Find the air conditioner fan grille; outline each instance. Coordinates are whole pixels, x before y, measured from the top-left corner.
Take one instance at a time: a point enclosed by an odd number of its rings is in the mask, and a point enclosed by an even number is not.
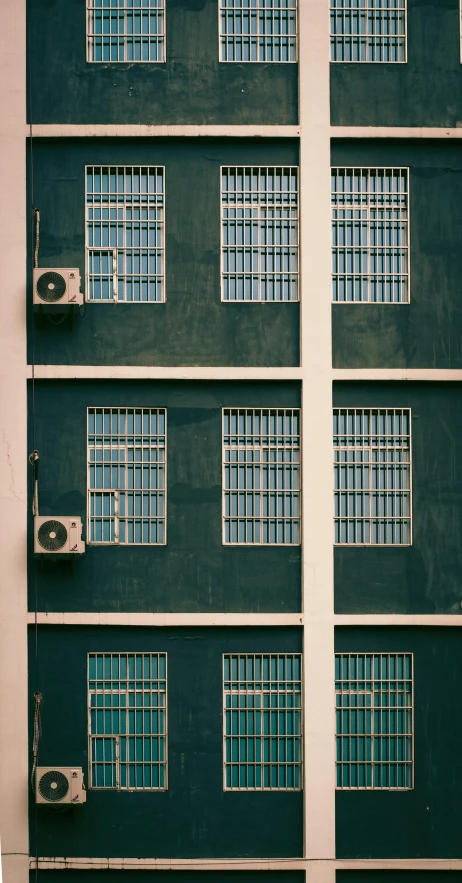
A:
[[[51,770],[42,775],[39,781],[38,788],[40,794],[45,800],[53,802],[62,800],[67,795],[69,788],[69,782],[66,776],[61,771]]]
[[[48,271],[39,276],[36,285],[37,293],[41,300],[48,303],[54,303],[61,300],[66,291],[66,282],[64,277],[60,274],[53,271]]]
[[[66,527],[62,522],[55,520],[50,520],[43,523],[38,530],[38,541],[41,547],[48,551],[58,551],[65,545],[68,537],[68,533]]]

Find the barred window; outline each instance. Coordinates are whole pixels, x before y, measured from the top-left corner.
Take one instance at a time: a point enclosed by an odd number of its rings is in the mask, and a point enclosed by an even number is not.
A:
[[[223,413],[224,462],[223,467],[223,494],[224,544],[300,544],[300,449],[299,410],[289,409],[225,409]]]
[[[224,62],[297,62],[297,0],[220,0],[220,60]]]
[[[332,231],[333,253],[333,301],[338,302],[401,303],[409,302],[409,255],[408,170],[403,168],[333,168],[332,173]]]
[[[91,788],[139,790],[165,790],[167,786],[167,655],[163,653],[89,653],[88,658],[88,708],[90,775]]]
[[[166,544],[166,413],[165,409],[88,408],[88,535],[90,543],[139,544]]]
[[[224,655],[224,790],[295,790],[302,788],[302,722],[301,699],[301,654],[258,655]]]
[[[222,169],[222,300],[227,301],[252,301],[257,302],[298,301],[298,169],[294,167],[234,167]]]
[[[411,789],[413,785],[413,655],[408,653],[390,654],[346,654],[338,653],[335,660],[336,718],[336,755],[337,787],[341,789]]]
[[[402,63],[407,61],[406,28],[406,0],[331,0],[330,10],[331,26],[331,62],[387,62]]]
[[[87,0],[87,62],[165,62],[165,0]]]
[[[164,283],[164,169],[159,167],[86,167],[87,300],[101,302],[123,302],[127,303],[160,302],[165,300]]]
[[[406,409],[334,409],[333,418],[335,523],[335,544],[375,544],[390,545],[411,543],[411,452],[410,411]]]

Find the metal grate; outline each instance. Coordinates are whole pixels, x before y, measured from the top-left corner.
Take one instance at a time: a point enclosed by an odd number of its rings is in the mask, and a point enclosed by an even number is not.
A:
[[[408,195],[408,170],[403,168],[333,168],[332,173],[332,232],[333,254],[333,301],[338,302],[401,303],[409,302]]]
[[[220,0],[220,31],[219,36],[221,53],[220,60],[224,62],[297,62],[297,0]]]
[[[165,62],[165,0],[87,0],[87,62]]]
[[[301,658],[300,654],[223,655],[224,694],[224,790],[296,790],[302,787],[302,722],[301,699]]]
[[[88,535],[90,543],[141,544],[166,544],[166,410],[162,409],[88,408],[88,499],[89,514]]]
[[[289,409],[224,409],[223,416],[224,461],[223,466],[223,543],[228,544],[300,544],[300,451],[299,410]]]
[[[334,409],[333,418],[335,524],[335,544],[373,544],[390,545],[411,543],[411,454],[410,411],[406,409]]]
[[[298,301],[298,169],[294,167],[234,167],[222,169],[222,301],[252,301],[257,302]]]
[[[402,63],[407,61],[406,21],[406,0],[331,0],[330,8],[331,30],[331,62],[383,62]]]
[[[91,788],[109,788],[133,790],[165,790],[167,786],[167,655],[163,653],[89,653],[88,658],[88,710],[90,777]]]
[[[86,167],[87,299],[91,301],[138,303],[164,301],[164,169],[159,167]]]
[[[390,654],[339,654],[335,658],[336,720],[336,755],[337,787],[347,789],[411,789],[413,785],[413,655],[408,653]]]

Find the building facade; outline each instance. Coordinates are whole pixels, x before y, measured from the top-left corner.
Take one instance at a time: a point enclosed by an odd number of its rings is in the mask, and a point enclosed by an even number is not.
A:
[[[461,11],[458,0],[330,0],[16,0],[2,6],[3,187],[0,468],[4,579],[0,599],[0,832],[5,883],[83,883],[148,881],[187,883],[436,883],[462,880],[458,687],[462,673],[462,479],[457,450],[462,449],[462,310],[459,291],[462,271]],[[71,805],[58,771],[83,773],[84,790]],[[84,303],[62,306],[61,278],[72,289],[80,275]],[[82,522],[84,547],[63,553],[62,527],[78,531]]]

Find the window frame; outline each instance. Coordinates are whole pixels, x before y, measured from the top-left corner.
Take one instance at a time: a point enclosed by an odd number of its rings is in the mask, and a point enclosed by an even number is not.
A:
[[[167,543],[167,535],[168,515],[167,504],[168,478],[167,467],[168,445],[168,410],[166,406],[153,407],[149,406],[125,406],[93,405],[86,408],[86,468],[87,476],[86,505],[87,509],[86,518],[87,544],[95,547],[134,548],[148,548],[165,547]],[[90,453],[88,425],[90,411],[99,411],[112,411],[164,411],[165,429],[165,444],[164,473],[165,477],[164,498],[164,541],[160,543],[134,543],[115,541],[103,541],[91,540],[91,493],[120,493],[122,489],[96,489],[90,487]],[[117,523],[114,519],[114,534]],[[127,492],[132,489],[125,489]]]
[[[331,196],[330,200],[331,210],[331,231],[333,232],[335,222],[332,214],[334,207],[332,196],[332,181],[333,173],[341,170],[364,171],[395,171],[406,172],[407,180],[407,188],[406,192],[407,198],[406,212],[407,236],[407,245],[405,246],[407,253],[407,299],[396,301],[375,301],[370,299],[364,300],[333,300],[333,279],[343,274],[334,274],[333,267],[334,253],[338,253],[339,249],[334,252],[334,245],[332,241],[331,252],[332,257],[331,288],[331,305],[345,305],[349,306],[362,305],[397,307],[402,306],[408,306],[411,302],[411,219],[410,215],[411,193],[410,166],[397,166],[361,165],[355,166],[347,165],[331,166]],[[370,281],[371,275],[368,271],[368,296],[370,293]],[[368,264],[370,260],[370,246],[367,246]],[[368,218],[368,232],[370,232],[370,222]],[[368,202],[368,212],[370,207]],[[361,274],[357,278],[362,278]]]
[[[342,488],[335,489],[335,467],[337,464],[335,458],[334,432],[332,433],[333,439],[333,485],[334,503],[333,524],[334,532],[333,543],[335,548],[410,548],[413,544],[413,468],[412,445],[412,408],[409,406],[402,407],[398,406],[394,407],[381,406],[377,407],[371,406],[364,407],[348,406],[334,406],[332,410],[332,418],[337,411],[358,411],[371,413],[375,411],[395,411],[408,412],[409,416],[409,491],[403,491],[404,494],[408,493],[409,499],[409,543],[382,543],[348,542],[344,543],[335,541],[335,533],[336,521],[344,520],[349,521],[349,518],[343,519],[340,516],[337,520],[335,513],[335,501],[337,489],[341,494]],[[371,515],[357,520],[365,522],[374,520]],[[358,494],[372,493],[372,491],[365,490],[358,490]],[[401,521],[408,520],[403,518]]]
[[[220,165],[220,299],[222,304],[259,304],[263,305],[270,304],[289,304],[300,303],[300,165],[291,164],[270,166],[262,165],[242,165],[232,166],[228,165]],[[232,207],[229,203],[225,206],[223,199],[224,192],[222,188],[224,171],[237,170],[241,169],[261,172],[280,169],[283,171],[296,172],[297,193],[296,212],[296,221],[297,241],[295,246],[280,246],[274,245],[274,249],[285,248],[296,251],[297,266],[295,271],[274,273],[273,276],[295,276],[297,292],[296,298],[286,300],[280,299],[265,300],[260,296],[256,299],[233,299],[224,297],[225,282],[224,261],[225,252],[224,237],[224,209]],[[270,274],[264,274],[260,271],[248,273],[244,270],[233,274],[236,278],[242,276],[244,280],[247,275],[257,278],[259,294],[264,276]],[[259,244],[249,247],[259,252],[265,246]],[[247,203],[243,202],[242,207],[255,205],[260,209],[261,203]],[[241,250],[245,251],[247,246],[243,245]],[[271,254],[269,246],[267,252]],[[236,251],[240,248],[236,245]],[[248,193],[253,191],[242,191]],[[236,201],[235,206],[239,206]]]
[[[90,64],[106,64],[104,65],[121,64],[129,65],[136,64],[166,64],[167,34],[166,0],[161,0],[162,6],[161,6],[163,29],[160,45],[162,49],[162,59],[150,60],[141,59],[123,60],[115,59],[105,60],[103,59],[99,60],[91,57],[92,51],[92,40],[96,36],[101,36],[92,33],[92,12],[106,8],[110,13],[113,8],[120,9],[125,12],[128,7],[124,6],[120,7],[96,7],[91,5],[95,0],[86,0],[85,10],[86,12],[86,62]],[[133,34],[122,34],[122,38],[138,36],[139,35]],[[135,9],[139,8],[149,10],[156,7],[132,7]],[[119,36],[117,34],[108,36]],[[126,49],[126,42],[124,46]]]
[[[408,0],[403,0],[404,4],[404,22],[403,59],[394,61],[396,60],[360,59],[353,59],[349,60],[332,58],[333,43],[333,39],[336,35],[332,33],[332,13],[341,8],[334,6],[332,0],[329,1],[329,23],[330,45],[330,63],[333,64],[394,64],[408,64]],[[343,48],[345,48],[345,37],[357,38],[362,35],[352,33],[351,35],[341,35],[343,44]],[[358,7],[358,11],[361,8],[367,9],[372,0],[365,0],[367,6],[363,7]],[[366,39],[375,35],[365,34]],[[366,42],[366,50],[370,47]],[[356,8],[350,5],[350,9]],[[393,37],[395,35],[385,35]]]
[[[129,651],[87,651],[87,682],[86,686],[87,700],[88,765],[88,789],[96,791],[141,792],[163,792],[168,790],[168,738],[169,734],[168,723],[168,651],[148,651],[133,650]],[[158,763],[159,768],[163,767],[164,773],[164,785],[157,787],[131,786],[120,787],[120,735],[128,737],[134,735],[136,739],[137,734],[107,734],[107,738],[114,738],[116,746],[116,757],[114,761],[116,784],[100,786],[93,784],[93,773],[92,742],[99,737],[104,739],[106,734],[96,734],[91,732],[91,710],[92,712],[90,685],[90,660],[92,656],[112,657],[133,656],[156,656],[165,658],[165,679],[158,677],[158,681],[165,680],[165,704],[163,708],[165,720],[165,733],[155,735],[164,740],[164,761]],[[140,734],[142,736],[153,736],[153,734]],[[106,690],[102,690],[103,695],[107,695]],[[144,689],[133,693],[141,692],[145,693]],[[127,689],[127,696],[132,692]],[[127,760],[126,764],[128,769],[129,764]],[[138,763],[144,764],[145,760]],[[148,679],[152,683],[153,679]]]
[[[222,408],[222,426],[221,445],[222,467],[222,546],[227,548],[240,547],[265,548],[283,547],[298,548],[302,546],[302,484],[303,480],[301,423],[302,417],[301,406],[295,407],[239,407],[227,406]],[[299,515],[292,518],[292,522],[298,520],[299,542],[281,542],[226,542],[226,522],[233,520],[231,515],[227,520],[226,511],[226,493],[234,490],[225,488],[225,471],[226,467],[225,454],[225,433],[224,428],[225,413],[234,411],[257,412],[273,412],[284,411],[297,412],[299,420],[298,445],[299,459],[297,463],[299,476],[299,489],[293,491],[293,497],[298,499]],[[264,515],[257,518],[252,518],[253,522],[266,520]],[[269,515],[267,521],[274,520],[277,524],[278,516],[273,519]],[[248,489],[253,493],[258,493],[258,490]],[[276,487],[275,491],[276,495],[278,491]],[[296,449],[290,448],[291,452]]]
[[[109,164],[97,165],[92,163],[85,165],[84,207],[85,227],[85,301],[86,305],[96,304],[101,305],[115,305],[122,304],[132,306],[141,304],[145,305],[158,306],[167,302],[166,245],[166,165],[132,165]],[[120,277],[117,271],[117,251],[125,251],[126,247],[119,248],[103,247],[98,248],[89,245],[89,229],[90,221],[87,215],[88,209],[95,206],[87,202],[87,178],[89,169],[107,169],[123,169],[124,173],[129,169],[156,169],[156,174],[161,170],[163,183],[162,222],[161,221],[162,243],[159,249],[155,247],[154,252],[160,251],[162,258],[162,269],[161,280],[163,292],[162,300],[131,300],[119,299],[116,292],[116,297],[104,299],[90,298],[90,251],[113,252],[114,272],[112,273],[113,283],[118,290],[118,282]],[[127,206],[125,201],[119,205]]]
[[[397,652],[365,651],[357,652],[341,651],[335,652],[335,660],[339,657],[373,657],[409,657],[411,661],[411,678],[402,681],[410,681],[411,687],[410,695],[411,699],[411,705],[402,707],[410,709],[411,729],[411,734],[382,734],[397,737],[410,738],[410,760],[396,761],[396,765],[400,763],[409,768],[410,780],[410,786],[405,786],[359,785],[337,785],[337,768],[339,764],[347,764],[351,765],[352,761],[337,760],[337,740],[343,736],[351,737],[359,734],[352,733],[346,734],[337,732],[337,723],[335,719],[335,763],[336,779],[335,790],[342,791],[381,791],[404,792],[414,790],[415,786],[415,666],[414,653],[402,650]],[[371,760],[363,762],[372,766],[377,762],[382,766],[384,762],[374,760],[373,753],[371,753]],[[339,691],[335,687],[335,709],[336,715],[339,708],[337,701],[337,695]],[[373,741],[374,735],[373,728],[373,714],[375,706],[371,704],[372,715],[371,736]],[[373,698],[375,691],[357,691],[355,695],[370,692]],[[344,695],[348,692],[351,696],[351,690],[344,693],[340,690],[340,695]],[[400,679],[387,678],[388,681]],[[356,678],[356,682],[360,682],[360,678]],[[338,683],[336,677],[334,683]]]
[[[219,0],[218,7],[218,63],[243,64],[298,64],[299,60],[299,15],[298,0],[295,0],[294,10],[295,16],[295,33],[292,35],[272,35],[279,39],[281,36],[294,37],[294,58],[285,60],[269,60],[260,58],[241,60],[227,58],[223,58],[223,47],[229,44],[225,42],[227,36],[223,31],[223,16],[229,8],[231,11],[234,7],[227,7],[223,6],[223,0]],[[261,35],[258,29],[255,35],[247,34],[236,35],[240,38],[255,36],[258,55],[258,41]],[[255,9],[257,13],[261,10],[265,11],[265,7],[256,6]],[[235,10],[245,11],[245,7],[238,7],[234,6]],[[235,41],[236,33],[232,37],[234,49],[236,45]],[[286,8],[279,5],[279,9],[283,10]],[[292,7],[286,7],[289,13]],[[257,0],[258,4],[263,0]],[[252,8],[249,6],[249,14]]]
[[[303,651],[285,652],[276,652],[272,651],[248,653],[240,651],[229,651],[222,653],[222,691],[223,761],[223,789],[224,793],[241,792],[298,792],[303,791],[304,785],[304,687]],[[299,760],[293,762],[293,767],[298,767],[299,783],[298,787],[263,786],[258,787],[238,786],[228,786],[226,781],[227,769],[234,762],[226,760],[226,741],[234,736],[226,732],[226,714],[228,710],[226,706],[226,695],[255,695],[260,692],[262,696],[266,691],[241,689],[240,684],[245,683],[238,679],[239,686],[237,691],[225,692],[225,659],[233,657],[244,658],[253,658],[276,657],[279,661],[280,657],[297,657],[300,662],[300,671],[299,688],[300,704],[297,710],[299,714],[299,731],[293,738],[298,739],[299,749]],[[255,767],[259,766],[263,772],[265,764],[263,758],[258,764],[255,760]],[[266,734],[262,733],[260,737],[256,735],[250,738],[261,739],[262,745]],[[280,692],[287,696],[289,692],[276,690],[269,693],[270,697],[274,691],[279,695]],[[243,735],[239,734],[238,739],[245,738],[247,745],[248,734]],[[285,763],[278,760],[274,763],[279,767]],[[269,738],[279,738],[278,734],[274,735],[269,733]],[[274,765],[272,761],[268,761],[269,766]],[[242,766],[239,760],[236,765]],[[245,761],[245,767],[250,762]],[[248,708],[246,703],[245,712]],[[262,704],[262,714],[264,709]]]

